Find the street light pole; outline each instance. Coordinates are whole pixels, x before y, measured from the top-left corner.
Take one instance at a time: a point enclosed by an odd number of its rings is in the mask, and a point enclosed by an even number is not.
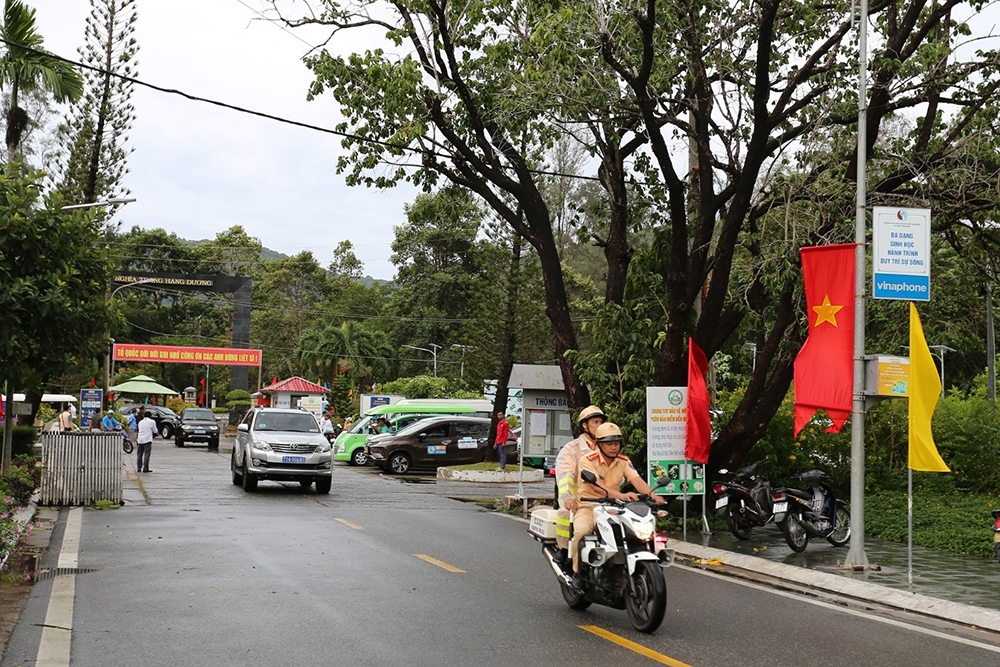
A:
[[[460,366],[460,378],[464,378],[464,357],[467,350],[473,350],[476,348],[473,346],[458,344],[452,344],[450,349],[460,349],[462,353],[461,357]]]
[[[956,350],[948,346],[938,344],[940,345],[930,345],[929,348],[936,351],[940,362],[940,368],[942,391],[943,396],[945,393],[945,376],[944,361],[945,353],[950,352],[955,352]]]
[[[437,351],[443,347],[433,343],[428,344],[434,349],[430,349],[409,345],[403,345],[402,347],[426,352],[432,354],[433,358],[433,376],[437,379]]]

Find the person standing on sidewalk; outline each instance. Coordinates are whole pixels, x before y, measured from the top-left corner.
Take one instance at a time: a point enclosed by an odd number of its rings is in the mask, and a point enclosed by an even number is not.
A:
[[[157,432],[156,422],[153,420],[151,411],[144,412],[144,418],[137,424],[137,472],[151,472],[149,466],[152,441]]]
[[[504,472],[506,464],[506,451],[505,447],[510,434],[509,424],[506,420],[504,411],[497,411],[497,426],[494,446],[497,450],[499,459],[500,470]]]

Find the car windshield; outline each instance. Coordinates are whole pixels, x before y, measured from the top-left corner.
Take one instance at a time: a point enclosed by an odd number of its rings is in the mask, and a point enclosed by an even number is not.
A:
[[[165,415],[172,416],[179,416],[172,409],[162,406],[157,406],[161,413]]]
[[[398,431],[396,435],[408,435],[422,432],[431,426],[427,419],[422,419],[413,423]]]
[[[214,420],[215,418],[214,414],[211,410],[205,409],[185,409],[182,413],[182,419],[189,420]]]
[[[372,419],[370,416],[363,418],[348,430],[348,433],[354,434],[363,433],[367,433],[367,428],[370,423]]]
[[[257,416],[254,426],[254,431],[279,431],[288,432],[319,433],[319,427],[314,417],[309,413],[268,413],[264,412]]]

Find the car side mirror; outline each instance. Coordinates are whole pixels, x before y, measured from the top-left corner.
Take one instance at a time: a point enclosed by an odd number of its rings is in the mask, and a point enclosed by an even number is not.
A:
[[[249,427],[246,423],[242,423],[237,426],[237,430],[241,432],[247,432],[249,431]]]
[[[588,470],[584,470],[580,473],[583,480],[591,484],[597,484],[597,477],[592,471]]]
[[[427,434],[425,433],[420,433],[418,436],[418,440],[422,441],[426,439],[427,438]]]

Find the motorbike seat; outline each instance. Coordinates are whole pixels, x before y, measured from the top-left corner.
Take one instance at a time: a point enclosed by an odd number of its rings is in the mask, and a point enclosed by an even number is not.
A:
[[[788,495],[802,499],[802,500],[811,501],[812,497],[812,493],[790,488],[786,488],[782,490]]]

